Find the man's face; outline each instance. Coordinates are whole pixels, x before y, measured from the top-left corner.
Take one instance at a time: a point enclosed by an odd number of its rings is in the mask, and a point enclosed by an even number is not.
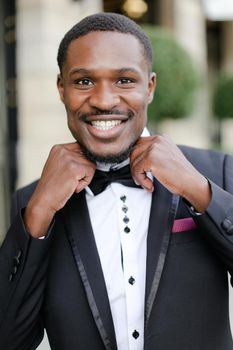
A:
[[[114,158],[121,160],[122,157],[139,138],[147,120],[147,105],[152,100],[155,83],[155,75],[148,72],[148,66],[143,55],[141,44],[133,35],[114,32],[92,32],[71,42],[68,49],[67,56],[62,72],[62,76],[58,76],[58,87],[61,99],[64,103],[67,112],[69,129],[82,148],[92,154],[95,160],[110,161]]]

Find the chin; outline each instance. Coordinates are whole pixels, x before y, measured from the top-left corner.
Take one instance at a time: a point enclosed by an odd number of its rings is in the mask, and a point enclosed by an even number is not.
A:
[[[91,161],[95,163],[95,162],[106,163],[104,164],[108,163],[113,164],[120,163],[129,158],[131,151],[135,143],[133,143],[125,150],[124,150],[121,152],[113,154],[110,153],[105,155],[96,153],[89,150],[83,146],[81,146],[83,154]]]

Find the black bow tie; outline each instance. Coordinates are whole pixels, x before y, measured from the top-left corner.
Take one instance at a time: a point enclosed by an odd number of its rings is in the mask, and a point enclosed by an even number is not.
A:
[[[116,170],[104,171],[96,170],[93,178],[89,186],[93,193],[96,195],[100,193],[105,190],[105,189],[110,183],[115,182],[116,182],[129,187],[141,188],[141,186],[135,184],[130,171],[130,165],[128,165]]]

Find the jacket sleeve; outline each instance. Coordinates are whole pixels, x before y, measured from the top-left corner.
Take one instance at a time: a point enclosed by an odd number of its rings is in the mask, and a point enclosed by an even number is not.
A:
[[[203,215],[195,217],[195,221],[202,230],[204,236],[217,254],[225,264],[232,277],[233,275],[233,157],[229,155],[225,155],[223,166],[223,186],[221,187],[210,180],[211,190],[212,188],[212,199],[206,211]]]
[[[33,238],[26,232],[22,217],[23,209],[18,211],[2,245],[0,249],[0,349],[9,350],[34,350],[42,340],[44,331],[43,322],[41,312],[44,291],[46,283],[46,272],[48,267],[49,257],[49,250],[52,240],[52,232],[50,232],[47,238],[42,240]],[[18,204],[16,194],[13,203],[13,215],[17,211]]]

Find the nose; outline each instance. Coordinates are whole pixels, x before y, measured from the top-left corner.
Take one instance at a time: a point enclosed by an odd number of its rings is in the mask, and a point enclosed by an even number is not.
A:
[[[120,98],[116,91],[114,91],[114,86],[111,85],[111,84],[103,83],[95,86],[89,99],[90,106],[101,110],[110,110],[118,105],[120,101]]]

